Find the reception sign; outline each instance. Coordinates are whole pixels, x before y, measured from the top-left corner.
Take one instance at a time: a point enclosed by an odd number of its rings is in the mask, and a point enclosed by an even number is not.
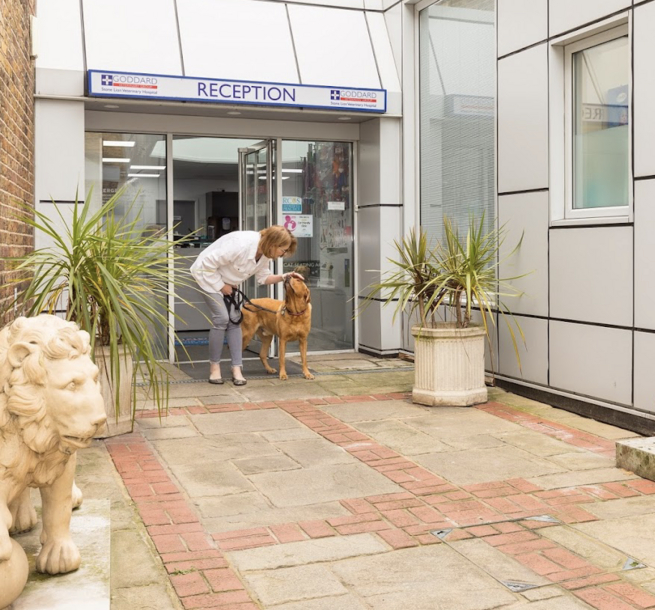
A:
[[[249,81],[213,79],[93,70],[88,70],[88,95],[95,97],[127,98],[218,103],[234,105],[238,104],[311,108],[380,113],[386,112],[386,89],[365,89],[335,86],[317,86]]]

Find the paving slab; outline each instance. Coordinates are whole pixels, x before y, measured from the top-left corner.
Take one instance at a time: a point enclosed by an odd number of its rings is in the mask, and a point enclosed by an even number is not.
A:
[[[367,604],[376,610],[434,610],[438,608],[464,610],[488,610],[517,601],[515,595],[487,574],[469,562],[449,546],[442,544],[431,546],[400,550],[390,553],[364,557],[357,557],[333,563],[331,569],[351,591],[362,597]]]
[[[215,462],[210,459],[199,463],[176,466],[173,471],[176,479],[189,496],[193,498],[229,495],[241,492],[253,491],[255,488],[247,478],[239,472],[233,464],[228,462]]]
[[[354,595],[348,594],[336,597],[331,596],[313,600],[304,600],[301,602],[294,602],[280,605],[275,607],[275,610],[368,610],[370,606],[365,606]]]
[[[519,430],[523,429],[516,424],[505,420],[480,410],[466,407],[433,407],[427,415],[407,420],[407,424],[419,430],[436,437],[446,442],[450,439],[457,439],[463,436],[474,436],[478,434],[488,434],[492,435]]]
[[[348,590],[342,585],[338,578],[333,575],[328,568],[323,565],[312,564],[314,565],[299,566],[246,574],[245,579],[248,586],[265,607],[294,601],[307,600],[329,596],[335,596],[347,594]]]
[[[550,599],[539,601],[525,602],[521,602],[504,607],[503,610],[590,610],[592,607],[580,600],[569,595]]]
[[[607,502],[590,504],[584,508],[601,519],[613,519],[651,514],[655,513],[655,495],[615,499]]]
[[[392,420],[382,420],[369,422],[358,422],[355,427],[362,432],[370,436],[378,442],[405,455],[414,455],[453,450],[450,446],[429,435],[412,428],[402,421]]]
[[[173,469],[177,466],[202,462],[209,463],[219,463],[226,460],[278,454],[277,448],[256,433],[233,434],[194,438],[193,443],[186,439],[158,440],[152,442],[159,455]]]
[[[318,405],[318,408],[334,416],[344,422],[351,423],[369,421],[375,421],[391,419],[399,419],[403,420],[407,418],[422,417],[426,415],[426,408],[412,404],[405,400],[390,400],[388,401],[364,402],[355,402],[346,404],[328,405]]]
[[[364,496],[404,492],[403,488],[392,482],[387,477],[358,462],[351,464],[330,464],[297,470],[253,475],[249,477],[250,483],[261,493],[269,499],[274,506],[281,507],[298,506]]]
[[[565,473],[542,476],[535,476],[529,479],[529,481],[547,490],[585,485],[591,485],[601,483],[630,480],[636,476],[624,470],[616,468],[601,468],[592,470],[565,472]]]
[[[302,424],[288,414],[279,409],[270,409],[266,410],[240,411],[202,415],[189,416],[195,427],[204,435],[209,435],[251,432],[286,429],[302,428]]]
[[[459,485],[465,485],[518,478],[526,478],[553,473],[562,472],[562,468],[515,447],[504,446],[497,448],[447,452],[414,456],[415,461],[454,484]]]
[[[309,440],[297,440],[274,443],[277,448],[298,464],[305,468],[322,465],[335,464],[359,464],[359,461],[342,448],[322,438],[316,438]]]
[[[301,466],[298,462],[284,455],[269,455],[271,456],[246,458],[232,460],[232,464],[244,475],[249,475],[270,472],[299,469]]]
[[[574,528],[608,545],[649,566],[655,566],[655,545],[653,541],[653,534],[655,530],[655,513],[620,519],[607,519],[603,521],[577,524]]]
[[[573,471],[612,468],[614,467],[614,459],[604,456],[588,452],[576,452],[578,451],[549,456],[548,460],[555,464]]]
[[[249,503],[249,494],[241,494],[233,496],[226,496],[219,498],[202,498],[194,500],[202,515],[203,526],[211,533],[216,533],[237,530],[244,530],[278,524],[294,523],[328,519],[332,517],[344,516],[351,514],[338,502],[326,502],[295,507],[288,507],[282,508],[270,507],[269,503],[264,499],[264,504],[260,505],[256,502]],[[241,501],[242,510],[235,512],[234,508],[239,505]],[[255,494],[262,499],[262,494]]]
[[[232,564],[243,573],[254,571],[269,570],[321,562],[329,562],[351,557],[363,556],[372,554],[387,553],[391,548],[379,538],[373,534],[364,533],[345,537],[326,538],[289,543],[284,545],[265,547],[225,553]]]
[[[494,435],[505,443],[516,447],[540,457],[547,457],[565,454],[578,453],[585,455],[591,455],[586,450],[574,448],[571,444],[562,441],[531,430],[520,429],[515,431]]]

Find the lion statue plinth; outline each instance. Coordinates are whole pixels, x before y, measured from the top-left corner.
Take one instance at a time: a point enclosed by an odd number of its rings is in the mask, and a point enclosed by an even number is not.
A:
[[[42,500],[43,529],[41,536],[42,549],[35,561],[38,572],[57,574],[76,570],[80,564],[80,554],[69,533],[72,507],[81,503],[81,494],[73,484],[77,449],[89,446],[95,433],[105,424],[106,416],[98,380],[99,371],[91,359],[89,335],[74,324],[50,315],[41,315],[33,318],[20,317],[0,331],[0,584],[0,609],[9,606],[22,591],[27,578],[25,555],[9,534],[29,530],[36,524],[36,515],[30,500],[29,487],[39,488]]]

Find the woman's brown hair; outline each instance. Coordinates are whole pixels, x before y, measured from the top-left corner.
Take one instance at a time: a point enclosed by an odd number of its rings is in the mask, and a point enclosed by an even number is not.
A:
[[[280,225],[273,225],[260,231],[261,238],[259,245],[260,251],[268,258],[276,258],[276,249],[281,248],[286,249],[284,256],[291,256],[295,253],[297,246],[297,238],[287,229]]]

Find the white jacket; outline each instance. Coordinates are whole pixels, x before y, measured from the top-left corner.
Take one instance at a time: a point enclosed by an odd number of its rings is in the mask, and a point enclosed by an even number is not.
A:
[[[234,231],[221,237],[201,252],[189,270],[201,288],[208,293],[219,293],[225,284],[236,285],[255,275],[259,285],[264,284],[267,277],[272,274],[269,265],[270,259],[262,255],[258,261],[254,260],[261,237],[259,232],[253,231]]]

